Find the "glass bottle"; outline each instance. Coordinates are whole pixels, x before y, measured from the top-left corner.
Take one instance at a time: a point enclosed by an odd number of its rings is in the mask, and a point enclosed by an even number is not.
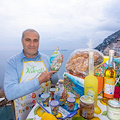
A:
[[[50,66],[51,70],[59,71],[57,70],[59,70],[61,66],[63,61],[63,57],[61,53],[59,51],[59,47],[56,47],[56,49],[52,54],[50,58]]]
[[[98,80],[96,76],[94,76],[94,55],[93,57],[94,53],[95,52],[91,51],[89,53],[89,75],[85,77],[84,84],[84,95],[88,95],[89,96],[94,97],[95,107],[97,106],[97,102],[98,90]]]
[[[113,66],[114,56],[114,50],[109,50],[109,56],[108,67],[105,71],[104,76],[104,97],[109,99],[110,97],[110,99],[114,97],[114,93],[115,81],[116,74]]]
[[[63,82],[63,80],[61,78],[58,83],[58,87],[57,85],[54,95],[54,99],[59,101],[60,105],[64,105],[68,96],[67,91],[64,87]]]
[[[116,80],[114,92],[114,98],[119,101],[120,91],[120,75]]]

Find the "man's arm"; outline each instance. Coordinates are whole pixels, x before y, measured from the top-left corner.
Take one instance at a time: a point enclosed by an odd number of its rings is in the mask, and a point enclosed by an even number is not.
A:
[[[35,79],[28,81],[20,83],[19,82],[18,74],[16,66],[15,61],[11,60],[12,61],[8,61],[7,63],[5,75],[4,80],[4,91],[6,96],[8,100],[12,100],[25,95],[37,90],[37,89],[41,88],[40,87],[38,79]]]

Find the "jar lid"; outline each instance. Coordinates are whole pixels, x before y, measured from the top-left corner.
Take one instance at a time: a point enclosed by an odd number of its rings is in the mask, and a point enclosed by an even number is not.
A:
[[[84,95],[80,97],[80,101],[86,104],[93,104],[94,102],[94,98],[86,95]]]
[[[73,103],[75,102],[75,98],[73,97],[69,97],[68,96],[67,101]]]
[[[59,105],[59,101],[55,100],[53,100],[49,103],[51,104],[49,105],[54,107]]]
[[[55,91],[57,89],[55,88],[50,88],[50,91]]]
[[[49,93],[43,93],[41,96],[41,98],[48,98],[50,96]]]
[[[108,103],[110,106],[120,108],[120,102],[116,100],[109,100]]]

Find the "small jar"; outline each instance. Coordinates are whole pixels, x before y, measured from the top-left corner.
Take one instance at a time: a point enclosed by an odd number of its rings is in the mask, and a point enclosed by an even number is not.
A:
[[[74,97],[68,97],[67,100],[67,110],[71,112],[74,111],[75,104],[75,100],[76,101]]]
[[[49,106],[49,97],[50,97],[49,93],[43,93],[41,96],[43,106],[45,107]]]
[[[120,120],[120,105],[119,101],[115,100],[110,100],[108,101],[107,110],[107,115],[109,119],[114,120]]]
[[[54,88],[50,88],[50,94],[51,100],[54,100],[54,94],[56,89]]]
[[[53,115],[57,115],[58,114],[59,106],[59,101],[55,100],[52,100],[50,103],[51,112]]]
[[[93,97],[87,96],[88,95],[84,95],[80,97],[80,111],[79,112],[80,116],[81,116],[86,119],[90,119],[94,117],[94,101]]]

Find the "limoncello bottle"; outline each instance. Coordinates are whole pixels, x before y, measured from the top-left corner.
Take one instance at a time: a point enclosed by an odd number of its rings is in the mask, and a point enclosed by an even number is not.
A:
[[[114,50],[109,50],[109,56],[108,67],[105,71],[104,76],[104,97],[107,98],[113,98],[114,96],[115,81],[116,74],[113,66],[114,56]]]
[[[88,95],[89,96],[94,97],[95,107],[97,106],[97,102],[98,90],[98,79],[97,79],[95,75],[94,77],[94,52],[91,50],[89,53],[89,72],[88,76],[85,77],[84,84],[84,95]]]

